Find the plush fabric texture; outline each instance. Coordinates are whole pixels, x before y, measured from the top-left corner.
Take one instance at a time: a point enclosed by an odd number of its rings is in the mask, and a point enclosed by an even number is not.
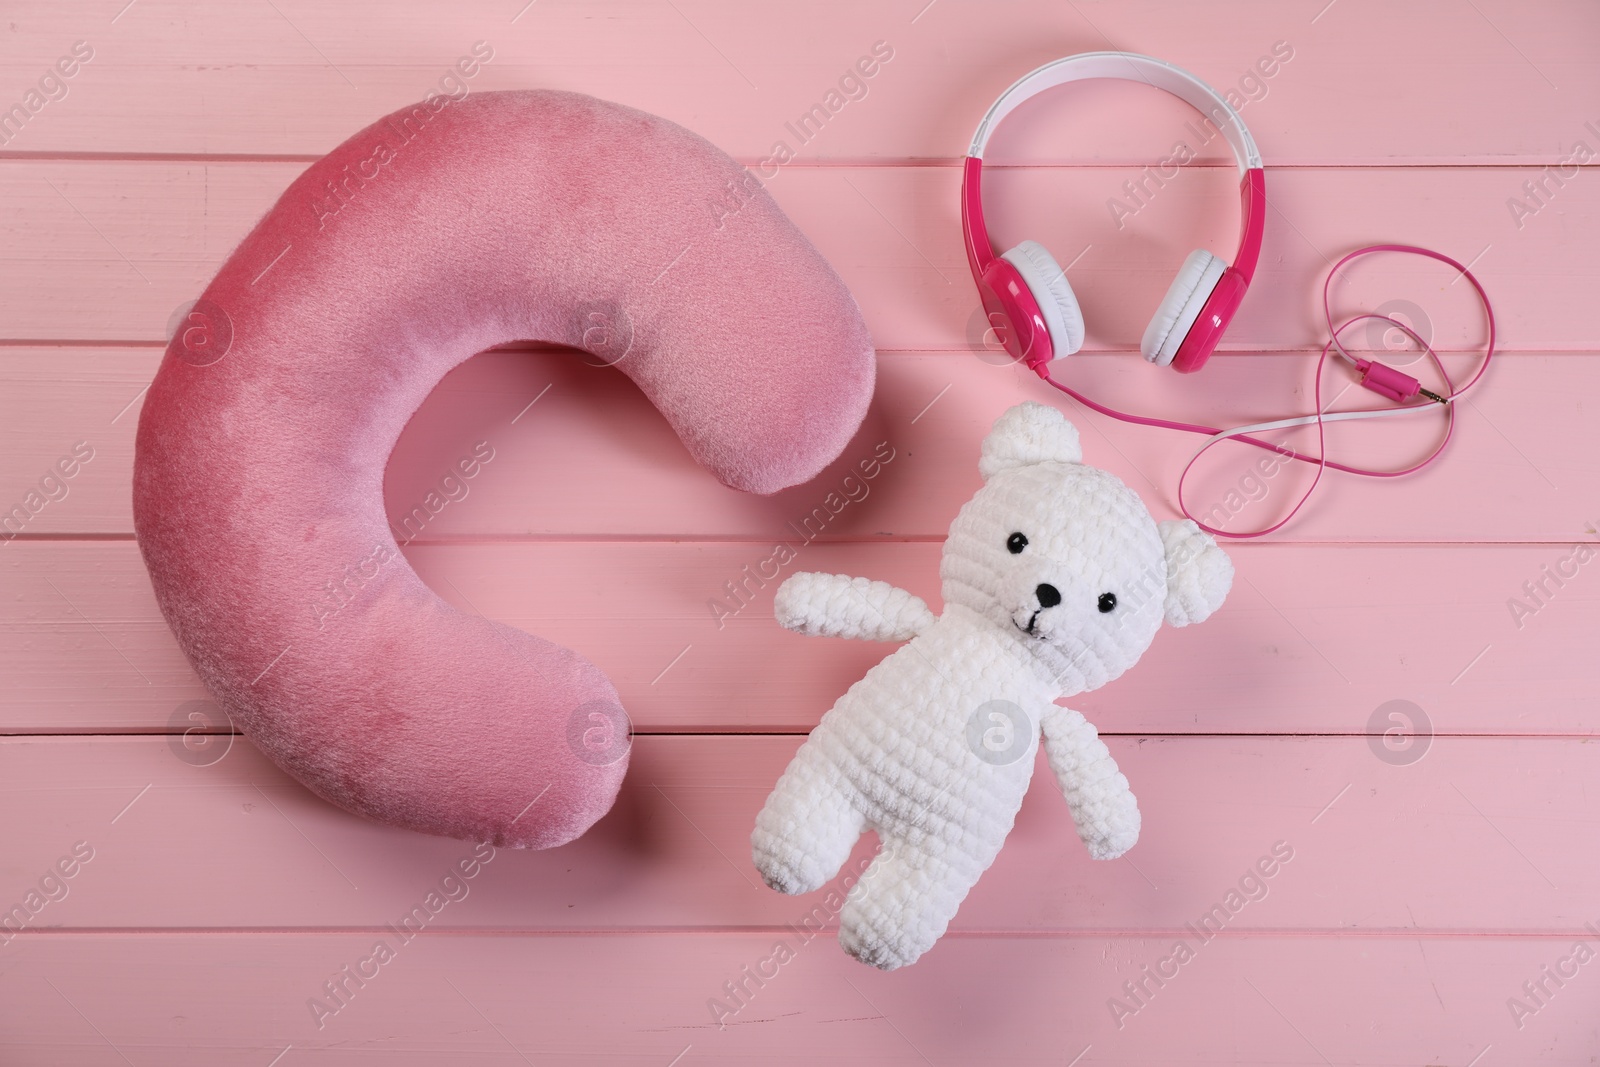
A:
[[[523,338],[582,347],[631,378],[664,415],[694,458],[728,486],[765,494],[809,479],[840,453],[862,420],[874,383],[874,354],[857,304],[833,270],[743,167],[697,135],[660,118],[575,93],[517,91],[432,98],[371,125],[305,170],[230,257],[180,326],[146,398],[138,430],[133,492],[136,532],[162,611],[205,685],[261,751],[320,796],[346,809],[397,826],[511,847],[549,847],[574,839],[610,808],[627,765],[628,724],[609,679],[577,652],[451,606],[424,585],[403,558],[384,515],[384,468],[404,425],[445,372],[482,349]]]
[[[1156,523],[1137,496],[1113,475],[1082,463],[1077,431],[1055,409],[1029,402],[1003,413],[982,445],[983,488],[961,510],[950,529],[940,565],[944,611],[935,618],[919,598],[884,583],[838,575],[797,573],[777,590],[775,613],[782,625],[799,632],[887,640],[911,638],[841,696],[796,754],[757,818],[751,842],[755,865],[768,885],[787,894],[812,892],[834,877],[866,828],[877,831],[882,849],[849,892],[840,916],[840,944],[860,961],[886,970],[912,963],[937,942],[968,892],[998,854],[1028,787],[1040,742],[1083,842],[1096,860],[1119,857],[1137,842],[1141,818],[1131,789],[1090,722],[1054,701],[1097,688],[1131,668],[1151,643],[1164,618],[1175,626],[1199,621],[1219,607],[1232,582],[1229,558],[1190,521]]]
[[[781,626],[803,634],[886,641],[907,641],[934,621],[935,617],[922,599],[881,581],[800,571],[785,582],[775,600],[775,617]]]

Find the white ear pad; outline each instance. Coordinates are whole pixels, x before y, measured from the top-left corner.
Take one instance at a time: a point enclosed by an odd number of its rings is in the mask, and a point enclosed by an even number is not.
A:
[[[1063,270],[1043,246],[1031,240],[1024,240],[1001,256],[1016,268],[1034,296],[1042,312],[1051,339],[1054,358],[1073,354],[1082,347],[1085,332],[1082,313]]]
[[[1141,350],[1146,360],[1161,366],[1169,365],[1224,273],[1226,264],[1206,250],[1197,249],[1188,256],[1143,335]]]

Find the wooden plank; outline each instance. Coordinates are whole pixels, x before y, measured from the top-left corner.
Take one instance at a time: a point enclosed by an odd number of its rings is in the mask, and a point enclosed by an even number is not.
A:
[[[624,790],[612,812],[578,843],[544,852],[478,850],[471,878],[457,866],[476,846],[378,825],[331,807],[288,779],[243,739],[186,749],[178,738],[8,739],[0,743],[0,816],[10,828],[0,903],[18,905],[80,840],[79,868],[58,900],[36,903],[22,926],[83,930],[469,929],[490,932],[836,928],[839,909],[877,847],[869,836],[828,887],[798,899],[767,890],[750,864],[749,837],[758,812],[801,738],[688,736],[638,737]],[[1412,764],[1378,756],[1368,738],[1118,736],[1107,741],[1140,800],[1144,826],[1139,844],[1122,861],[1090,861],[1043,760],[1005,849],[962,906],[952,928],[970,934],[1184,936],[1185,930],[1393,936],[1534,934],[1585,938],[1585,922],[1599,922],[1600,863],[1572,844],[1600,815],[1586,785],[1600,769],[1600,746],[1574,739],[1434,738]],[[1462,871],[1474,872],[1472,893],[1458,891]],[[400,922],[420,903],[425,911],[408,927]],[[174,871],[182,871],[184,892],[172,892]]]
[[[776,958],[774,933],[522,937],[421,936],[367,969],[372,976],[333,1002],[322,987],[373,956],[375,938],[362,934],[230,935],[62,936],[35,939],[23,956],[0,963],[7,1061],[15,1067],[89,1067],[121,1061],[191,1067],[347,1064],[423,1067],[444,1063],[508,1067],[533,1063],[596,1065],[873,1063],[909,1067],[1002,1063],[1040,1067],[1204,1063],[1275,1067],[1329,1063],[1502,1064],[1584,1067],[1600,1039],[1600,1004],[1590,962],[1517,1028],[1505,1002],[1573,951],[1571,940],[1479,938],[1221,938],[1202,948],[1117,1028],[1108,1001],[1128,998],[1121,986],[1171,954],[1170,939],[952,939],[910,969],[885,975],[863,967],[824,943],[796,944],[760,985],[743,975]],[[724,983],[743,981],[750,995],[731,1000]],[[710,1001],[739,1006],[736,1014],[713,1015]]]
[[[1549,576],[1573,553],[1570,545],[1336,547],[1248,545],[1232,549],[1239,573],[1227,605],[1204,625],[1162,633],[1135,670],[1074,702],[1106,731],[1177,733],[1362,733],[1378,706],[1402,698],[1421,705],[1441,733],[1586,734],[1600,731],[1591,648],[1600,589],[1588,562],[1558,588]],[[773,622],[771,601],[781,577],[800,569],[857,574],[893,582],[939,606],[938,543],[799,543],[792,562],[781,565],[766,542],[557,542],[414,545],[405,551],[423,579],[461,610],[481,613],[581,650],[612,677],[639,731],[805,731],[893,645],[795,636]],[[0,732],[42,733],[168,730],[184,704],[205,696],[155,605],[136,546],[128,542],[17,542],[0,549],[7,598],[0,602],[0,674],[9,680],[0,709]],[[1537,607],[1522,586],[1544,583]]]
[[[730,2],[627,0],[577,4],[468,0],[443,9],[325,8],[300,0],[216,12],[174,0],[143,0],[126,12],[120,0],[87,6],[15,4],[3,81],[18,98],[80,39],[94,48],[93,56],[5,147],[4,152],[321,154],[365,123],[427,93],[535,87],[569,89],[614,99],[682,122],[739,157],[758,162],[782,139],[804,160],[952,159],[964,151],[983,109],[1013,80],[1040,63],[1078,51],[1124,47],[1176,61],[1234,96],[1271,164],[1558,162],[1586,132],[1600,83],[1585,45],[1596,37],[1597,12],[1581,0],[1542,4],[1536,19],[1508,0],[1481,0],[1469,11],[1346,0],[1333,9],[1251,0],[1231,4],[1227,19],[1195,19],[1158,1],[1061,7],[1031,0],[987,3],[864,5],[835,0],[760,14]],[[1194,113],[1133,87],[1097,85],[1018,117],[1009,131],[1018,158],[1156,161]],[[880,40],[893,56],[868,78],[839,82]],[[818,104],[833,109],[825,125],[805,142],[786,127]],[[477,40],[493,52],[470,78],[443,81]]]
[[[1534,215],[1515,218],[1506,205],[1538,171],[1511,167],[1452,168],[1334,167],[1280,170],[1271,175],[1265,245],[1255,284],[1228,336],[1226,351],[1319,350],[1325,339],[1319,300],[1323,280],[1334,259],[1363,244],[1400,241],[1435,248],[1473,265],[1496,304],[1501,346],[1510,350],[1593,350],[1593,325],[1569,292],[1600,286],[1600,182],[1567,181]],[[0,296],[0,339],[164,342],[177,309],[196,297],[237,242],[303,168],[302,164],[20,160],[0,166],[2,266],[11,280]],[[1040,241],[1064,263],[1086,314],[1088,351],[1137,351],[1146,324],[1189,251],[1204,247],[1230,257],[1237,243],[1237,174],[1230,167],[1189,167],[1160,189],[1150,186],[1136,215],[1114,214],[1108,205],[1138,173],[1119,167],[999,168],[985,183],[991,233],[1004,246],[1028,237]],[[958,208],[960,173],[954,166],[791,167],[768,184],[772,194],[851,286],[880,350],[973,350],[981,346],[984,323],[962,250]],[[1468,286],[1441,264],[1390,255],[1351,265],[1334,291],[1336,316],[1388,306],[1419,322],[1438,348],[1478,351],[1484,340],[1483,317]]]
[[[389,515],[400,540],[563,538],[791,539],[816,508],[832,509],[809,529],[827,540],[941,539],[958,509],[981,484],[975,468],[981,440],[1001,411],[1026,399],[1058,403],[1082,431],[1086,458],[1123,478],[1161,519],[1177,514],[1177,479],[1201,437],[1117,422],[1084,410],[1022,369],[963,354],[882,354],[876,396],[858,435],[817,479],[767,498],[729,490],[693,463],[662,417],[621,374],[591,368],[569,354],[506,352],[477,356],[447,376],[408,425],[389,464],[385,487]],[[1361,479],[1330,471],[1311,504],[1274,539],[1292,541],[1545,541],[1564,544],[1593,534],[1600,474],[1590,440],[1587,398],[1600,390],[1600,360],[1516,354],[1501,360],[1458,412],[1455,436],[1438,464],[1409,479]],[[0,514],[27,508],[4,532],[26,538],[132,534],[130,485],[134,436],[143,391],[160,356],[153,349],[0,349]],[[1234,425],[1307,410],[1311,360],[1239,355],[1214,361],[1199,379],[1167,374],[1124,356],[1074,356],[1060,373],[1089,395],[1127,410]],[[1285,513],[1310,481],[1310,466],[1273,467],[1268,452],[1226,444],[1200,460],[1185,487],[1190,511],[1218,528],[1243,531],[1270,525]],[[1432,411],[1420,417],[1328,427],[1330,456],[1387,470],[1414,462],[1433,449],[1444,420]],[[1364,406],[1369,395],[1338,366],[1325,371],[1325,399],[1340,393],[1336,407]],[[495,456],[474,481],[441,487],[441,480],[481,441]],[[39,484],[80,443],[94,454],[63,487]],[[869,481],[859,477],[881,447],[894,457]],[[1282,439],[1314,453],[1314,431]],[[1458,381],[1473,362],[1449,357]]]

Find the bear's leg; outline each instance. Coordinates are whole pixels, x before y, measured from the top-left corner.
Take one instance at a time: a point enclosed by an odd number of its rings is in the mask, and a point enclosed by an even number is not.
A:
[[[780,779],[757,818],[751,839],[754,864],[769,887],[791,895],[815,891],[838,873],[866,827],[864,820],[845,791],[843,779],[812,743],[806,743]]]
[[[969,856],[957,855],[947,858],[901,840],[886,839],[882,850],[852,889],[840,914],[840,944],[847,953],[864,963],[887,971],[914,962],[941,937],[959,906],[986,866]]]

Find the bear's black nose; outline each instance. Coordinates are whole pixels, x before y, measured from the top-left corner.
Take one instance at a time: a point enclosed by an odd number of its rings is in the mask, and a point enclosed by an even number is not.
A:
[[[1052,584],[1039,584],[1034,591],[1042,608],[1049,608],[1060,604],[1062,600],[1060,593]]]

